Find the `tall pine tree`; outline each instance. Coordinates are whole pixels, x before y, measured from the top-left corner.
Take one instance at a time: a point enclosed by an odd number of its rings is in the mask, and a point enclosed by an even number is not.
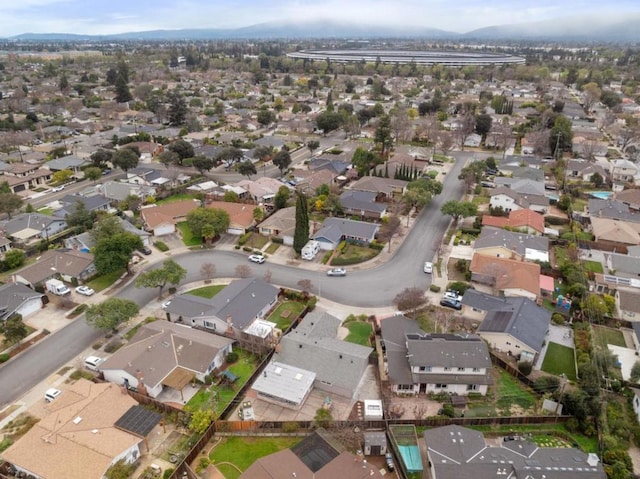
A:
[[[297,193],[297,197],[295,215],[296,221],[295,225],[293,247],[296,253],[300,254],[302,249],[309,240],[309,226],[308,203],[306,195],[302,193]]]

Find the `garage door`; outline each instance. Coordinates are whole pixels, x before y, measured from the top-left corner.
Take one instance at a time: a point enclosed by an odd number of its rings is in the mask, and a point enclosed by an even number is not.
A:
[[[227,233],[234,235],[241,235],[245,233],[244,229],[238,228],[228,228]]]
[[[32,314],[38,311],[42,308],[42,302],[40,298],[36,298],[29,301],[23,305],[16,312],[22,315],[23,318],[27,317]]]

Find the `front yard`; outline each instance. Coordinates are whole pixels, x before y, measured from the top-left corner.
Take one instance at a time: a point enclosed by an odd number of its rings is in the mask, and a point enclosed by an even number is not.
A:
[[[176,228],[179,230],[182,240],[185,245],[189,247],[194,246],[202,246],[202,239],[193,235],[193,233],[190,228],[186,222],[181,222],[176,224]]]
[[[212,298],[228,285],[222,284],[220,285],[214,285],[206,286],[186,292],[188,294],[208,299]]]
[[[278,305],[271,315],[266,320],[276,323],[278,329],[285,331],[304,309],[305,305],[304,303],[296,301],[285,301]]]
[[[354,244],[347,243],[342,249],[341,251],[335,253],[331,261],[331,265],[336,266],[343,266],[357,264],[367,261],[375,257],[379,254],[379,250],[364,246],[361,246]]]
[[[552,342],[549,342],[541,369],[546,372],[551,374],[558,375],[565,374],[568,379],[572,380],[576,380],[576,376],[574,352],[572,348]]]
[[[349,333],[344,340],[348,342],[365,346],[371,346],[370,338],[372,332],[372,328],[370,323],[362,321],[352,321],[343,325],[349,330]]]

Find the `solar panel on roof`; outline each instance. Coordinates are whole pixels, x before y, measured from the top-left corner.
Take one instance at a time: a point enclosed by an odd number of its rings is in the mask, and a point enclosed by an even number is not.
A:
[[[115,425],[118,428],[132,433],[141,437],[146,437],[160,421],[163,415],[145,408],[139,404],[131,407],[124,415],[119,418]]]

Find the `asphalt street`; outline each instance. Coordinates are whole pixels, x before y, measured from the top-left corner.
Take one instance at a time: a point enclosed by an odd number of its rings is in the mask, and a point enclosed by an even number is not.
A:
[[[262,269],[271,269],[273,283],[297,289],[298,280],[307,279],[320,288],[323,297],[335,302],[360,307],[379,307],[392,305],[393,298],[405,288],[414,286],[426,288],[430,285],[430,275],[425,275],[422,268],[425,261],[432,259],[450,222],[450,217],[441,215],[440,208],[445,201],[462,198],[463,184],[457,179],[460,170],[467,161],[474,158],[475,154],[463,152],[454,155],[459,159],[445,179],[443,192],[434,198],[432,203],[422,211],[402,244],[398,247],[390,261],[375,268],[352,272],[345,278],[329,278],[322,272],[310,271],[278,264],[251,265],[253,273],[262,276]],[[75,357],[101,337],[102,333],[91,328],[80,318],[29,349],[11,361],[0,366],[0,408],[17,399]],[[216,266],[216,277],[234,277],[236,265],[247,264],[246,254],[213,250],[184,253],[171,257],[189,271],[185,283],[203,279],[199,269],[204,262],[213,262]],[[120,290],[116,296],[134,301],[142,307],[157,296],[157,290],[140,289],[129,283]]]

